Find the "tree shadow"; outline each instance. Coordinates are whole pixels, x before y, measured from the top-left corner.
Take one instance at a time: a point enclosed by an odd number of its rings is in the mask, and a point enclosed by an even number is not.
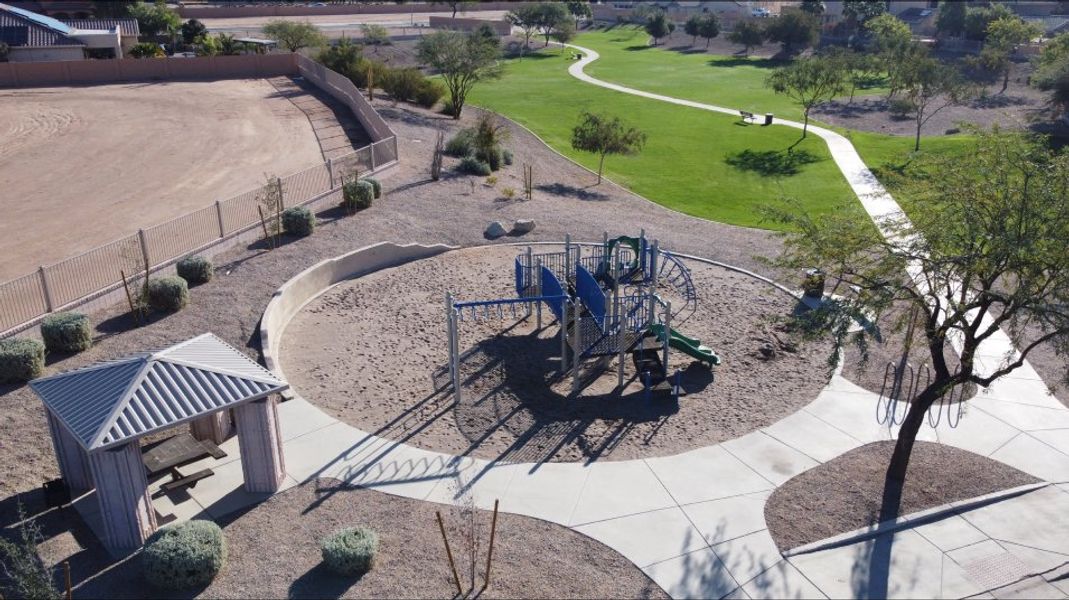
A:
[[[785,61],[780,59],[772,58],[751,58],[734,55],[729,58],[714,58],[708,61],[707,65],[712,67],[733,68],[733,67],[746,66],[763,69],[773,69],[782,66]]]
[[[655,47],[650,45],[633,45],[623,48],[627,51],[641,51],[650,49]]]
[[[583,188],[558,182],[551,184],[541,184],[534,187],[539,190],[553,195],[573,197],[585,201],[605,201],[610,199],[609,195],[596,191],[591,191],[589,187]]]
[[[892,560],[891,553],[894,542],[894,532],[880,534],[860,545],[858,555],[851,569],[851,584],[855,598],[887,598],[889,593],[889,577]],[[903,485],[886,478],[877,523],[882,523],[896,519],[899,515]]]
[[[322,563],[318,564],[293,581],[288,588],[287,597],[291,599],[316,598],[339,598],[354,585],[359,582],[362,577],[344,577],[333,572]]]
[[[152,310],[148,310],[144,316],[139,319],[131,312],[127,311],[99,322],[95,327],[96,331],[103,334],[94,339],[94,343],[101,339],[105,339],[114,335],[122,333],[138,328],[154,324],[166,318],[172,314]]]
[[[747,149],[740,152],[728,155],[725,159],[725,163],[742,171],[753,172],[763,176],[792,176],[801,172],[802,167],[822,160],[812,153],[806,150],[786,151],[769,150],[765,151],[758,151]]]

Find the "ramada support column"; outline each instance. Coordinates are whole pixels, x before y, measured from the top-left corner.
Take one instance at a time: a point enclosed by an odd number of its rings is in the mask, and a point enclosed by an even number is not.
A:
[[[118,447],[94,452],[89,455],[105,535],[104,544],[111,551],[139,548],[157,528],[155,514],[151,501],[144,467],[138,442],[134,441]]]
[[[196,419],[191,422],[191,432],[193,437],[198,440],[209,440],[216,444],[220,444],[224,442],[231,432],[232,426],[229,410],[221,410],[207,416]]]
[[[47,419],[54,450],[61,476],[71,493],[71,497],[76,497],[94,488],[90,465],[87,453],[81,445],[59,422],[50,411],[46,411]]]
[[[238,434],[245,489],[250,492],[261,493],[272,493],[278,490],[285,476],[285,469],[282,443],[277,412],[277,402],[274,396],[242,404],[234,408],[235,418]]]

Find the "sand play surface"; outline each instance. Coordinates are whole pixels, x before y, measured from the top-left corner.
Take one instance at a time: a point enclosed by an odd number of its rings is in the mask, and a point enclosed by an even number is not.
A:
[[[306,115],[265,80],[248,79],[205,82],[172,82],[0,90],[0,191],[0,282],[23,275],[43,264],[50,264],[256,187],[264,181],[265,172],[283,176],[323,161],[319,145]]]
[[[444,320],[444,294],[451,290],[460,301],[514,297],[513,261],[520,247],[463,249],[378,272],[333,287],[303,309],[286,330],[282,344],[283,371],[297,392],[338,418],[365,430],[431,450],[513,461],[572,461],[599,457],[612,460],[672,454],[730,439],[770,424],[811,402],[827,381],[827,346],[811,344],[798,351],[771,320],[794,309],[794,299],[764,282],[722,268],[691,262],[692,275],[700,295],[698,311],[677,329],[713,348],[725,361],[712,371],[673,349],[670,368],[682,370],[682,384],[687,393],[679,399],[646,399],[629,356],[626,371],[629,382],[622,396],[612,393],[616,382],[615,368],[593,381],[578,397],[569,397],[570,379],[558,379],[560,340],[547,309],[542,332],[535,331],[534,320],[519,324],[511,318],[461,322],[460,350],[470,351],[461,368],[466,380],[459,404],[445,385],[448,353]],[[765,359],[759,350],[765,343],[775,346],[774,359]]]

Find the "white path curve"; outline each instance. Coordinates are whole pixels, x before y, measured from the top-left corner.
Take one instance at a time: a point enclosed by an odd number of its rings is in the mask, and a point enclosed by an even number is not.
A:
[[[874,552],[864,543],[784,559],[773,542],[764,519],[764,502],[775,488],[792,477],[866,443],[891,439],[895,432],[875,422],[877,396],[836,375],[809,405],[778,422],[736,439],[673,456],[616,462],[507,464],[428,451],[369,433],[334,419],[301,397],[279,406],[288,477],[286,487],[323,476],[401,496],[446,504],[453,503],[457,481],[468,481],[477,505],[487,509],[500,498],[502,510],[554,522],[599,540],[631,560],[674,598],[756,597],[805,598],[864,596],[870,592],[856,575]],[[896,533],[888,546],[886,571],[871,578],[885,583],[885,595],[900,597],[960,597],[981,593],[991,580],[989,563],[1005,554],[1034,573],[1069,560],[1069,485],[1054,485],[1021,497],[985,509]],[[1069,412],[1049,392],[1034,370],[1028,366],[974,400],[957,429],[924,427],[919,438],[953,445],[1004,462],[1049,482],[1069,482]],[[241,492],[241,462],[233,458],[210,464],[217,475],[189,491],[193,502],[174,507],[177,518],[220,516],[260,499]],[[848,140],[829,130],[810,126],[810,131],[826,140],[837,163],[870,215],[877,219],[901,210],[868,170]],[[581,69],[599,56],[589,49],[574,47],[587,55],[569,69],[578,79],[609,89],[700,109],[737,115],[734,110],[644,92],[590,78]],[[1001,355],[995,347],[983,359],[996,361]],[[1069,590],[1041,582],[1064,596]],[[782,126],[801,127],[798,123],[779,121]],[[272,338],[285,328],[279,323]]]

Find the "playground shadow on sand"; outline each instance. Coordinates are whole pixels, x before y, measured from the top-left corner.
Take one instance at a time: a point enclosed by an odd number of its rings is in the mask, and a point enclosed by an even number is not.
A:
[[[473,449],[493,434],[505,430],[514,441],[498,460],[540,462],[551,460],[565,449],[590,462],[610,452],[623,441],[639,438],[641,443],[649,443],[669,417],[679,412],[679,401],[669,393],[646,393],[642,385],[631,377],[627,378],[622,393],[616,389],[616,368],[598,368],[592,358],[584,362],[582,377],[584,385],[576,395],[571,395],[571,377],[561,379],[559,371],[560,338],[556,336],[541,337],[535,332],[521,335],[504,335],[483,341],[463,355],[461,365],[463,392],[461,401],[453,407],[455,422]],[[684,393],[699,393],[713,382],[713,372],[705,367],[693,365],[681,373],[680,382]],[[628,364],[628,374],[635,370]]]

